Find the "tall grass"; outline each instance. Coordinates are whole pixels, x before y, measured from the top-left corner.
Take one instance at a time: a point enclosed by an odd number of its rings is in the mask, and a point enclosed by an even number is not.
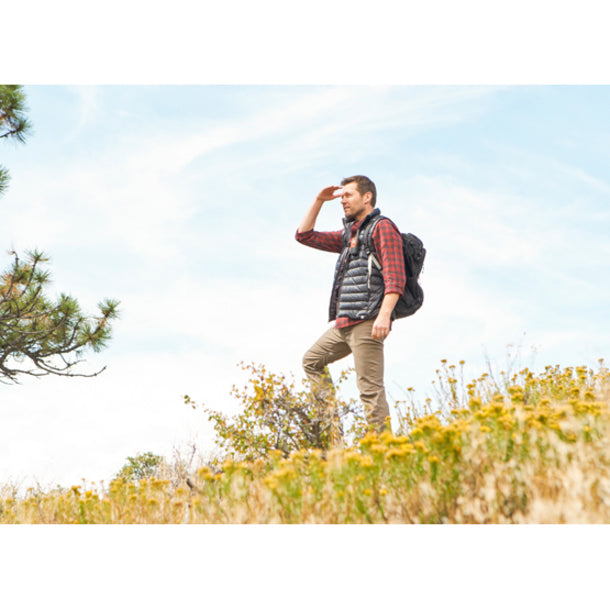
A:
[[[47,491],[29,489],[22,498],[12,490],[5,490],[0,505],[0,523],[610,523],[610,375],[601,362],[597,371],[584,367],[547,367],[541,374],[524,369],[499,381],[486,374],[464,385],[452,366],[440,370],[439,409],[416,413],[411,405],[402,405],[397,433],[367,434],[350,446],[328,450],[306,448],[286,453],[271,449],[265,457],[245,461],[225,460],[219,469],[203,465],[188,473],[183,469],[179,478],[151,478],[132,483],[118,478],[107,486],[75,486],[70,489]]]

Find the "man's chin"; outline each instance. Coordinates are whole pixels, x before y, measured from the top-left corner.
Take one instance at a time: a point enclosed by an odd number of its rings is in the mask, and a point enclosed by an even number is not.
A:
[[[353,222],[354,220],[354,216],[345,214],[345,220],[348,222]]]

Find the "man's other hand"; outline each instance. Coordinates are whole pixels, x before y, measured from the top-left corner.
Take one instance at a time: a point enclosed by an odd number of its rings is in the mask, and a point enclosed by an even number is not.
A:
[[[373,325],[371,333],[372,338],[377,339],[385,339],[388,335],[390,331],[391,321],[391,316],[385,315],[380,313],[377,317]]]

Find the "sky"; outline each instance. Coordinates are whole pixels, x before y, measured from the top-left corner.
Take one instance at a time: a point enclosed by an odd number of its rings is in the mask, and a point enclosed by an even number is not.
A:
[[[239,363],[256,363],[301,382],[301,356],[327,327],[327,308],[336,255],[305,248],[294,240],[295,229],[319,190],[357,172],[370,176],[378,187],[378,207],[402,229],[420,236],[428,252],[421,280],[426,302],[413,317],[397,321],[386,343],[386,387],[390,401],[404,400],[410,387],[421,402],[430,392],[441,358],[455,364],[464,359],[466,381],[486,371],[486,359],[505,369],[508,353],[518,354],[516,366],[581,365],[593,366],[610,351],[607,311],[610,300],[610,246],[606,236],[610,225],[610,131],[607,118],[609,86],[239,85],[25,86],[33,132],[25,145],[2,144],[2,164],[11,171],[11,185],[0,201],[4,269],[10,265],[9,250],[41,249],[51,257],[51,294],[70,293],[92,314],[103,297],[119,299],[121,315],[108,348],[79,366],[82,373],[108,367],[99,377],[23,379],[21,385],[0,385],[0,480],[27,485],[109,481],[130,456],[149,451],[171,458],[194,442],[202,454],[213,450],[213,433],[203,411],[184,404],[184,394],[212,409],[234,414],[240,405],[230,392],[248,381]],[[339,200],[325,204],[315,228],[332,231],[342,226]],[[330,368],[335,374],[354,364],[349,357]],[[358,397],[353,379],[342,389],[345,397]]]

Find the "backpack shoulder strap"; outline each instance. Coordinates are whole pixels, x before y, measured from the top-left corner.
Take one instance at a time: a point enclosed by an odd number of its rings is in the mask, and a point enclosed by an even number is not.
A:
[[[376,255],[376,253],[372,237],[375,228],[378,222],[383,219],[390,220],[385,217],[381,215],[378,215],[371,219],[371,220],[360,232],[362,236],[363,243],[366,249],[367,253],[371,254]]]
[[[386,217],[381,215],[377,215],[365,226],[361,233],[362,235],[362,242],[367,254],[368,262],[368,279],[369,285],[373,265],[375,265],[379,271],[382,271],[382,266],[378,259],[375,249],[372,237],[373,232],[378,222]]]

